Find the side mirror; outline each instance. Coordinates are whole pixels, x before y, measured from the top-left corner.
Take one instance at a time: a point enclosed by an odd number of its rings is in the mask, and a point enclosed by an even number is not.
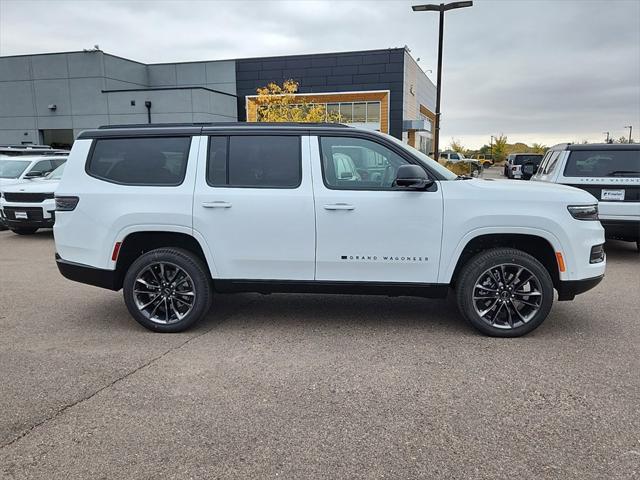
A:
[[[24,176],[24,178],[36,178],[45,176],[49,173],[48,172],[40,171],[29,171],[31,172],[27,172]]]
[[[428,177],[427,173],[419,165],[401,165],[397,171],[396,178],[393,183],[393,187],[401,189],[416,190],[424,190],[433,185],[434,181]]]

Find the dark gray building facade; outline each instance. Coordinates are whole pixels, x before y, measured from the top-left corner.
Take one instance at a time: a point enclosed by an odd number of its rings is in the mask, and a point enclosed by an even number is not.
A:
[[[421,135],[429,141],[436,89],[405,48],[394,49],[228,60],[154,64],[146,64],[112,55],[100,50],[0,57],[0,144],[42,143],[69,145],[81,130],[109,124],[241,121],[248,119],[247,108],[250,97],[256,94],[256,89],[270,83],[293,79],[299,83],[299,93],[336,108],[350,110],[345,122],[385,131],[418,147],[417,136]],[[359,112],[369,112],[368,118],[359,118]]]

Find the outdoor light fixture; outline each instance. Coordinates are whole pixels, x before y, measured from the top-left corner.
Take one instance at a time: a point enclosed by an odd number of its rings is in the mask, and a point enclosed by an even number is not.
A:
[[[436,160],[438,159],[439,149],[440,117],[441,91],[442,65],[443,40],[444,22],[444,13],[447,11],[460,8],[471,7],[474,3],[470,1],[461,1],[449,3],[417,5],[411,7],[414,12],[431,11],[435,11],[440,13],[439,20],[439,33],[438,56],[438,66],[436,92],[436,101],[434,145],[434,155]]]
[[[56,111],[57,109],[57,105],[55,104],[49,104],[48,107],[48,109],[52,111]]]
[[[632,140],[632,125],[630,125],[622,127],[626,129],[627,129],[628,127],[629,131],[628,143],[631,144]]]
[[[152,102],[150,101],[145,101],[145,106],[147,110],[148,123],[151,124],[151,110]]]

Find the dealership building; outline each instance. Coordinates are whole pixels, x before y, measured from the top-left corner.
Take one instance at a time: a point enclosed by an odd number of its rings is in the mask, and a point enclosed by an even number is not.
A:
[[[245,121],[261,121],[256,101],[256,89],[271,83],[292,79],[298,82],[301,102],[325,105],[327,114],[343,122],[391,134],[428,153],[431,149],[432,128],[434,120],[435,87],[405,47],[393,49],[211,61],[147,64],[109,54],[100,50],[0,57],[0,144],[46,143],[59,146],[70,145],[81,130],[105,125],[124,124]]]

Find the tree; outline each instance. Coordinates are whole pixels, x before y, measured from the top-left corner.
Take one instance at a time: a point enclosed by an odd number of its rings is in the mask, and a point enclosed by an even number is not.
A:
[[[465,148],[460,141],[454,138],[452,138],[450,144],[450,149],[456,152],[465,154],[466,150]]]
[[[502,134],[498,136],[494,137],[493,150],[493,158],[495,162],[500,162],[505,160],[507,153],[507,137]]]
[[[532,152],[537,153],[543,154],[547,151],[548,147],[547,146],[540,143],[533,143],[531,147]]]
[[[329,121],[338,122],[340,119],[339,115],[331,115],[327,118],[326,106],[322,104],[309,103],[302,98],[295,95],[298,91],[299,83],[294,80],[289,79],[284,81],[282,85],[272,82],[264,87],[257,89],[257,96],[256,100],[257,108],[257,120],[263,122],[322,122]]]

